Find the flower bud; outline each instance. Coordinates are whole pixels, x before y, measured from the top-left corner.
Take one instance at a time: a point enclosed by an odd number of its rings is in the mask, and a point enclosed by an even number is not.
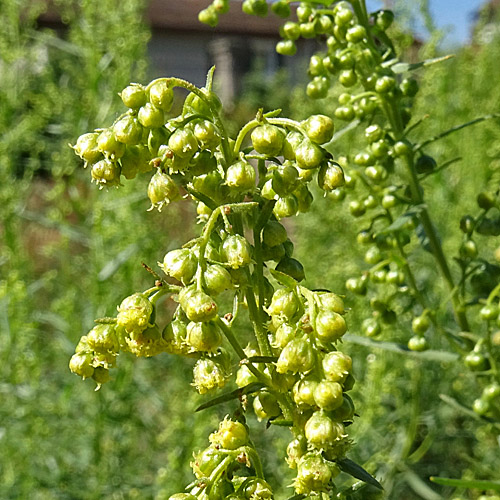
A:
[[[327,491],[331,479],[340,473],[340,469],[333,463],[326,461],[321,454],[311,452],[304,455],[299,461],[297,467],[297,476],[294,482],[295,491],[299,494],[307,494],[320,491]]]
[[[290,319],[299,311],[301,304],[294,291],[284,288],[276,290],[273,295],[270,306],[267,309],[268,314],[285,318]]]
[[[342,169],[340,165],[334,162],[329,162],[322,165],[319,170],[318,175],[318,184],[321,189],[325,191],[330,192],[339,187],[344,186],[344,174]]]
[[[264,227],[262,233],[262,237],[263,243],[271,247],[283,244],[288,238],[286,229],[280,222],[276,221],[268,221]]]
[[[282,165],[277,167],[272,174],[272,187],[274,191],[278,196],[283,197],[293,192],[299,184],[299,173],[296,167],[292,164],[286,162]]]
[[[286,136],[284,141],[282,153],[285,159],[290,160],[295,160],[295,151],[303,140],[304,140],[304,136],[300,133],[296,131],[290,131]]]
[[[128,108],[135,109],[139,108],[145,104],[147,100],[147,96],[145,90],[143,86],[139,84],[131,84],[121,91],[120,96],[123,102]]]
[[[313,115],[306,119],[302,124],[310,140],[318,144],[323,144],[330,141],[333,137],[334,127],[333,121],[330,117],[323,115]]]
[[[317,294],[317,296],[323,308],[333,311],[339,314],[344,314],[345,310],[344,303],[341,297],[334,293],[330,292],[322,292]]]
[[[306,373],[311,370],[314,365],[314,352],[308,340],[304,337],[291,340],[282,351],[277,362],[277,369],[278,373],[284,373],[288,372],[297,373],[297,372]]]
[[[92,353],[82,353],[77,353],[72,356],[69,363],[69,367],[72,372],[80,376],[84,379],[88,378],[92,376],[94,372],[94,368],[92,365]]]
[[[200,452],[194,456],[194,460],[191,464],[194,473],[197,478],[209,477],[210,475],[225,457],[226,455],[225,453],[218,450],[217,448],[211,446]]]
[[[300,436],[294,439],[288,444],[287,449],[287,456],[286,460],[290,468],[295,469],[300,458],[306,453],[307,449],[307,443],[304,436],[300,435]]]
[[[273,493],[271,488],[269,484],[263,479],[255,477],[250,479],[245,485],[243,495],[244,493],[244,498],[254,500],[271,500],[273,497]],[[266,6],[267,9],[267,3]]]
[[[185,284],[190,283],[197,270],[198,263],[195,255],[191,249],[185,248],[173,250],[167,253],[164,258],[163,264],[159,264],[159,265],[167,275],[172,277]]]
[[[193,132],[196,138],[203,149],[213,150],[219,145],[220,141],[220,137],[217,132],[215,125],[211,122],[207,120],[201,120],[196,123],[194,127]]]
[[[222,242],[221,256],[224,260],[231,268],[236,269],[246,266],[251,262],[251,247],[247,240],[241,235],[236,234],[234,235],[230,235]]]
[[[165,80],[161,79],[153,83],[152,84],[149,89],[149,99],[152,105],[166,112],[170,111],[173,101],[173,89]]]
[[[110,186],[116,186],[120,183],[119,179],[120,173],[118,166],[115,161],[107,159],[103,159],[92,165],[91,174],[92,180],[101,185]]]
[[[347,326],[343,317],[339,314],[331,310],[323,309],[318,312],[316,317],[315,328],[317,337],[321,340],[327,342],[335,342],[341,338],[347,330]]]
[[[352,368],[352,359],[347,355],[339,351],[334,351],[326,354],[323,359],[322,364],[326,379],[335,382],[341,383],[346,379]]]
[[[295,402],[299,407],[310,406],[315,406],[316,404],[314,397],[314,393],[316,388],[318,384],[318,381],[311,378],[303,378],[296,383],[293,388],[293,398]]]
[[[229,166],[226,173],[226,185],[240,192],[252,191],[255,187],[256,175],[254,167],[248,162],[244,160],[241,160]]]
[[[108,382],[110,378],[108,369],[101,366],[97,366],[94,370],[92,377],[97,383],[99,388],[103,383],[104,383]]]
[[[304,139],[295,150],[295,155],[298,166],[302,169],[313,169],[319,167],[324,158],[325,154],[323,149],[319,146],[308,139]]]
[[[187,326],[187,334],[186,341],[193,351],[200,352],[215,352],[222,342],[222,337],[220,332],[216,325],[210,322],[196,322],[192,321]]]
[[[220,388],[224,387],[228,373],[225,370],[221,363],[217,361],[217,357],[200,359],[196,363],[193,369],[193,384],[196,388],[199,394],[203,394],[216,388]]]
[[[251,134],[252,145],[257,152],[269,156],[278,156],[282,150],[285,136],[284,132],[278,127],[269,124],[265,124],[255,128]]]
[[[169,204],[172,201],[179,199],[180,195],[178,187],[170,176],[158,170],[151,179],[147,190],[148,196],[152,204],[151,209],[156,208],[160,211],[164,206]]]
[[[284,348],[295,336],[296,331],[296,327],[286,322],[284,322],[278,327],[275,333],[274,338],[274,343],[276,347],[280,348]]]
[[[179,318],[175,318],[173,321],[166,325],[162,334],[163,339],[165,343],[165,351],[173,354],[186,355],[189,351],[189,346],[186,341],[187,333],[187,323]]]
[[[273,214],[279,219],[290,217],[296,215],[299,208],[299,204],[297,198],[294,194],[290,194],[286,196],[278,198],[275,205],[273,209]]]
[[[119,142],[130,145],[138,144],[142,137],[143,129],[142,127],[136,118],[132,116],[127,114],[118,121],[113,125],[113,131],[116,138]]]
[[[226,416],[223,421],[219,423],[219,428],[217,432],[211,434],[209,437],[210,442],[215,445],[218,445],[222,448],[230,450],[234,450],[248,443],[248,432],[246,426],[240,422],[231,420]]]
[[[268,392],[260,392],[254,399],[253,404],[253,408],[256,415],[259,421],[279,416],[281,414],[281,410],[278,404],[276,399],[273,395]]]
[[[341,423],[335,422],[322,410],[318,410],[307,421],[304,429],[306,438],[309,444],[318,449],[327,449],[341,439],[346,436],[344,427]]]
[[[170,137],[168,141],[168,146],[175,154],[181,158],[191,158],[195,153],[198,149],[198,142],[196,138],[191,130],[187,128],[177,129]]]
[[[211,295],[215,295],[224,291],[233,287],[232,282],[231,276],[227,270],[222,266],[218,264],[209,264],[204,274],[204,278],[207,291]]]
[[[97,139],[99,135],[98,133],[87,133],[80,136],[77,140],[76,144],[73,148],[76,154],[81,158],[86,161],[90,163],[94,163],[102,157],[100,152],[97,146]]]
[[[153,306],[146,296],[141,293],[136,293],[124,299],[118,308],[117,325],[123,327],[127,333],[137,332],[141,332],[147,328],[153,310]]]
[[[87,335],[87,346],[94,351],[102,352],[111,351],[117,351],[119,347],[114,324],[97,324]]]
[[[159,128],[163,126],[165,122],[165,118],[164,111],[156,107],[148,102],[139,108],[138,115],[138,119],[141,124],[145,127],[151,129],[155,128]]]
[[[317,406],[325,410],[334,410],[340,407],[343,402],[343,395],[342,386],[337,382],[332,382],[328,380],[321,380],[314,389],[314,400]]]
[[[124,153],[126,148],[125,144],[118,141],[113,131],[110,127],[102,131],[97,138],[97,147],[100,152],[109,157],[113,159],[117,159],[121,157]]]

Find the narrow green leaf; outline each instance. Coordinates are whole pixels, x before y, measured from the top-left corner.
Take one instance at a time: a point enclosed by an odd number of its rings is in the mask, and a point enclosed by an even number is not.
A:
[[[382,486],[372,475],[368,473],[365,469],[355,462],[347,458],[344,458],[336,462],[342,471],[356,478],[381,490],[383,490]]]
[[[496,481],[479,480],[471,479],[473,480],[454,479],[450,478],[434,477],[434,476],[429,478],[433,482],[445,486],[450,486],[460,488],[488,490],[500,491],[500,482]]]
[[[269,269],[270,272],[273,277],[281,284],[289,288],[295,288],[298,284],[296,280],[295,280],[291,277],[285,274],[275,270],[271,269]]]
[[[445,137],[453,133],[465,128],[490,119],[500,118],[500,114],[496,113],[492,114],[486,115],[483,116],[459,125],[453,127],[435,136],[428,139],[420,144],[416,145],[415,150],[419,150],[429,144]]]
[[[404,213],[394,220],[394,222],[387,227],[382,230],[377,233],[379,234],[385,234],[389,233],[396,232],[403,228],[410,218],[417,216],[420,212],[426,208],[425,204],[413,206],[411,210]]]
[[[393,64],[388,64],[394,73],[404,73],[409,71],[413,71],[420,68],[429,66],[446,61],[454,57],[453,55],[448,55],[446,56],[430,59],[416,63],[404,63],[400,62]]]
[[[196,412],[209,408],[228,401],[235,399],[239,399],[243,395],[255,392],[265,386],[259,382],[254,382],[244,387],[230,392],[217,397],[199,406],[195,411]]]
[[[459,354],[443,351],[430,350],[419,352],[411,351],[407,346],[400,344],[389,342],[379,341],[364,337],[351,334],[346,334],[342,339],[355,344],[400,353],[422,360],[436,361],[441,362],[453,362],[459,359]]]
[[[433,490],[414,472],[408,469],[404,474],[405,479],[408,484],[415,492],[420,497],[426,500],[440,500],[443,498],[438,493]]]
[[[269,424],[272,425],[288,427],[292,427],[293,425],[293,421],[289,420],[279,419],[273,419],[268,421]]]

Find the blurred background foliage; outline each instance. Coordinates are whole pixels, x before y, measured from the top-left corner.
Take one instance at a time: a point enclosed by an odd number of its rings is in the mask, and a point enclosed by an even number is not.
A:
[[[145,0],[102,1],[57,2],[65,27],[64,32],[38,27],[37,20],[45,4],[20,0],[2,1],[3,26],[0,35],[0,247],[0,499],[90,499],[167,498],[193,480],[189,464],[193,451],[205,446],[207,437],[227,410],[221,406],[212,412],[192,413],[202,400],[190,387],[192,363],[164,355],[151,359],[121,358],[112,382],[100,391],[70,374],[67,363],[81,334],[91,328],[94,318],[112,314],[123,297],[149,286],[151,279],[139,263],[155,264],[165,252],[184,243],[187,233],[196,234],[192,209],[183,202],[160,214],[146,211],[149,205],[145,192],[146,178],[117,190],[98,192],[68,146],[83,132],[111,121],[121,107],[116,94],[130,81],[148,81],[147,44],[150,34],[144,20]],[[360,417],[352,429],[356,445],[350,455],[384,483],[386,499],[478,498],[479,491],[464,492],[429,484],[429,475],[484,479],[497,479],[500,466],[498,431],[460,407],[444,403],[441,393],[469,408],[479,389],[463,372],[462,362],[430,361],[353,342],[346,347],[354,359],[357,384],[353,395]],[[500,96],[500,36],[457,50],[455,58],[419,73],[421,89],[413,119],[425,118],[414,134],[420,140],[499,108]],[[475,209],[475,195],[489,182],[497,183],[500,166],[500,128],[497,121],[486,121],[434,144],[428,150],[440,164],[454,158],[460,159],[427,182],[427,196],[443,238],[445,250],[454,256],[460,244],[457,228],[461,215]],[[312,211],[289,223],[296,242],[296,253],[305,266],[308,282],[345,294],[345,280],[363,265],[363,250],[358,247],[352,219],[343,205],[318,193]],[[339,89],[319,103],[307,100],[303,86],[290,89],[285,72],[263,80],[258,65],[248,77],[241,98],[228,120],[235,130],[259,109],[284,109],[284,114],[300,120],[315,112],[333,114]],[[260,436],[267,471],[279,497],[286,495],[289,476],[282,459],[288,432],[271,428]],[[426,255],[419,257],[419,279],[431,295],[436,292],[436,272]],[[422,57],[436,54],[439,37],[423,10],[407,13],[407,19],[421,15],[431,32],[429,42],[418,49]],[[351,334],[357,334],[365,313],[360,301],[348,294]],[[332,153],[349,155],[358,133],[344,134]],[[487,237],[477,242],[481,253],[490,258],[499,242]],[[409,57],[414,57],[410,35],[400,26],[397,38]],[[409,325],[400,317],[391,334],[405,344]],[[432,348],[447,350],[447,341],[434,336]]]

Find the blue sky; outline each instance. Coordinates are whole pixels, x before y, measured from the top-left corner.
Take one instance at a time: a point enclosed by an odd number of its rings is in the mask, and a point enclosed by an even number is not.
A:
[[[482,5],[485,3],[485,0],[429,0],[430,9],[434,19],[438,27],[446,30],[444,45],[453,45],[466,43],[469,38],[471,18],[473,13]],[[379,9],[383,2],[375,0],[368,0],[368,5]],[[406,1],[411,2],[411,0]]]

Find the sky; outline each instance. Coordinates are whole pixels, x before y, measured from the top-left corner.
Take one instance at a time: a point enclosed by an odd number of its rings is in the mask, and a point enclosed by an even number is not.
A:
[[[437,26],[446,31],[445,37],[443,41],[443,45],[450,46],[467,43],[469,39],[472,15],[479,7],[485,3],[485,0],[429,0],[430,9]],[[367,4],[375,9],[380,8],[382,2],[375,0],[368,0]],[[411,3],[412,0],[405,0]]]

